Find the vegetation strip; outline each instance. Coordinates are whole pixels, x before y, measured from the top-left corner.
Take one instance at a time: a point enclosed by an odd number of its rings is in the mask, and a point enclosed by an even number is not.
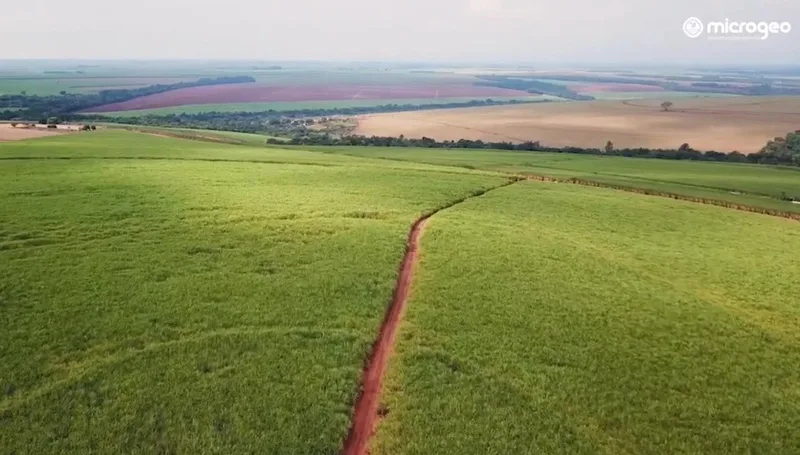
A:
[[[361,390],[356,402],[349,432],[341,453],[343,455],[366,455],[369,440],[373,433],[379,414],[379,401],[384,373],[395,342],[396,332],[403,315],[412,282],[419,249],[419,241],[429,219],[438,212],[455,206],[469,199],[481,196],[487,192],[506,187],[525,179],[513,178],[504,184],[490,189],[476,191],[471,195],[448,204],[422,216],[412,226],[391,301],[363,374]]]
[[[717,206],[744,211],[769,215],[800,221],[800,213],[796,213],[765,208],[715,199],[685,195],[669,192],[616,184],[604,183],[596,181],[580,179],[575,177],[563,179],[552,177],[537,175],[527,175],[527,179],[545,182],[566,183],[570,183],[585,186],[606,188],[654,196],[665,197],[680,200]]]

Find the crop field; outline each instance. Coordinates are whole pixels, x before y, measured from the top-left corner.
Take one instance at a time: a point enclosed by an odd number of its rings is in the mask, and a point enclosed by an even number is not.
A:
[[[705,198],[781,211],[800,213],[800,205],[781,200],[785,196],[800,198],[800,170],[795,168],[758,165],[662,160],[536,152],[508,151],[419,149],[409,148],[365,147],[320,148],[313,150],[336,154],[430,164],[513,174],[541,176],[566,179],[573,178],[626,187],[645,189],[691,197]]]
[[[56,95],[63,91],[70,93],[89,93],[112,89],[130,89],[159,84],[169,84],[194,80],[197,78],[168,76],[160,77],[109,77],[105,76],[99,77],[72,76],[68,77],[35,77],[4,78],[0,72],[0,95],[7,94],[19,94],[24,91],[30,95]]]
[[[713,93],[683,92],[675,91],[665,91],[646,92],[600,92],[582,93],[593,96],[597,100],[626,100],[635,101],[643,99],[651,99],[658,100],[658,105],[665,100],[675,101],[677,99],[681,101],[685,99],[699,99],[725,97],[736,97],[740,95]]]
[[[432,98],[466,98],[523,97],[530,96],[526,92],[490,87],[482,87],[466,84],[394,85],[366,86],[354,84],[338,85],[297,85],[281,86],[250,83],[194,87],[175,90],[158,94],[140,97],[127,101],[110,104],[91,109],[86,112],[108,112],[138,110],[204,104],[229,104],[252,103],[364,100],[390,100]]]
[[[658,85],[637,84],[631,83],[596,83],[568,81],[549,79],[538,79],[543,82],[563,85],[578,93],[591,96],[598,100],[633,100],[651,98],[669,99],[678,98],[695,98],[714,97],[737,96],[723,93],[686,91],[669,91]],[[658,79],[653,82],[667,82],[663,79]]]
[[[797,298],[800,281],[790,265],[800,244],[796,222],[667,199],[559,184],[526,182],[494,191],[437,214],[429,223],[421,243],[422,254],[386,384],[385,415],[375,439],[373,453],[399,455],[442,453],[476,454],[717,453],[797,453],[800,449],[800,416],[796,408],[800,322]]]
[[[487,97],[455,97],[451,98],[409,98],[387,99],[367,99],[333,100],[251,103],[235,103],[184,105],[172,107],[111,112],[101,112],[105,115],[117,117],[126,117],[148,115],[165,115],[185,113],[190,114],[214,111],[219,112],[256,112],[273,110],[278,111],[286,111],[310,109],[327,109],[361,107],[372,107],[393,104],[403,105],[407,104],[416,105],[423,105],[457,103],[464,103],[472,101],[485,101]],[[517,100],[522,101],[536,101],[553,100],[557,98],[544,95],[524,95],[522,96],[498,96],[491,97],[492,100],[499,101]]]
[[[369,115],[360,117],[357,133],[365,135],[421,137],[425,136],[440,140],[473,139],[520,142],[531,140],[550,146],[572,146],[602,148],[610,139],[617,148],[633,148],[638,147],[675,149],[685,142],[697,149],[749,153],[758,151],[770,140],[796,130],[800,121],[800,97],[715,97],[711,98],[670,98],[629,101],[607,101],[573,102],[409,112]],[[670,112],[664,112],[659,106],[665,99],[675,103]]]
[[[0,144],[0,317],[5,323],[0,340],[0,454],[189,453],[351,454],[354,430],[370,435],[371,454],[485,453],[797,453],[800,417],[796,410],[800,281],[791,265],[800,244],[797,221],[666,198],[569,184],[516,181],[526,175],[583,178],[790,210],[781,193],[800,194],[798,170],[780,167],[481,150],[264,146],[265,136],[241,133],[144,127],[138,132],[104,129]],[[372,417],[359,414],[365,396],[376,398]],[[384,362],[375,382],[368,373],[380,358]],[[398,336],[384,336],[390,325]]]
[[[390,297],[409,226],[420,214],[479,190],[505,182],[505,178],[382,161],[191,142],[124,132],[101,132],[0,145],[0,264],[0,313],[5,326],[0,337],[0,445],[3,453],[288,453],[335,453],[345,436],[362,366]]]

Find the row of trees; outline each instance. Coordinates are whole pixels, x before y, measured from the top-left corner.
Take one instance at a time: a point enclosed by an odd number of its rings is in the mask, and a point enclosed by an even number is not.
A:
[[[465,149],[488,149],[581,154],[615,156],[638,158],[707,161],[739,163],[800,165],[800,131],[790,134],[785,138],[779,138],[771,142],[761,152],[746,155],[738,152],[728,153],[713,151],[702,152],[694,149],[687,143],[676,149],[662,149],[632,148],[618,149],[609,141],[604,148],[558,147],[544,146],[537,141],[530,141],[521,143],[501,142],[487,142],[479,140],[438,141],[425,137],[420,139],[401,137],[360,136],[354,135],[342,137],[336,137],[326,134],[316,134],[293,138],[287,142],[276,139],[266,141],[271,144],[340,146],[405,147]]]
[[[800,166],[800,130],[787,134],[787,137],[779,137],[772,140],[759,152],[765,161],[778,163],[787,163]]]
[[[103,90],[96,93],[68,93],[63,91],[58,95],[45,96],[21,94],[0,96],[0,120],[9,120],[16,119],[31,120],[43,117],[59,116],[76,113],[90,108],[118,102],[127,101],[134,98],[185,88],[201,86],[255,82],[255,79],[249,76],[227,76],[229,77],[204,78],[194,81],[171,84],[158,84],[140,88]]]
[[[556,84],[533,79],[503,76],[480,76],[481,81],[474,84],[478,86],[486,86],[523,91],[534,94],[541,94],[555,96],[562,98],[576,100],[593,100],[595,97],[579,94],[571,90],[565,85]]]

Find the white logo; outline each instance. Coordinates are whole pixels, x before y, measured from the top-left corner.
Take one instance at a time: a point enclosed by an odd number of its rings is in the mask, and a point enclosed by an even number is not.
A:
[[[709,40],[767,40],[771,35],[782,34],[787,34],[791,32],[793,26],[788,22],[759,22],[731,21],[727,18],[723,21],[711,21],[704,25],[703,21],[696,17],[690,17],[683,23],[683,31],[691,39],[697,38],[705,32]]]
[[[703,22],[699,19],[695,17],[690,17],[684,22],[683,26],[683,30],[686,35],[690,38],[697,38],[702,34],[704,30],[704,26]]]

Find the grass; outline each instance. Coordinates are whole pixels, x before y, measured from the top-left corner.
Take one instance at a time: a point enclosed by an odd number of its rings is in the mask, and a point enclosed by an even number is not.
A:
[[[153,127],[147,126],[124,126],[110,123],[101,125],[107,128],[117,130],[126,130],[166,136],[173,136],[177,138],[191,139],[204,141],[228,143],[236,145],[265,146],[268,139],[283,139],[279,137],[261,134],[235,132],[231,131],[202,130],[198,129],[182,128]]]
[[[404,105],[408,104],[415,105],[422,105],[456,103],[464,103],[472,101],[483,101],[488,97],[458,97],[456,98],[431,98],[409,99],[365,99],[282,102],[217,104],[187,105],[162,108],[100,113],[100,115],[119,117],[130,117],[146,115],[165,115],[185,113],[191,114],[214,111],[221,112],[258,112],[271,110],[278,111],[313,109],[326,109],[360,107],[372,107],[393,104]],[[497,101],[510,100],[514,99],[527,101],[548,99],[552,97],[542,96],[521,97],[492,97]]]
[[[224,453],[337,454],[347,431],[363,365],[389,302],[411,223],[421,215],[522,174],[568,177],[800,210],[776,198],[783,192],[800,193],[798,170],[776,167],[520,152],[415,149],[262,147],[264,136],[180,129],[148,129],[149,134],[106,130],[0,144],[0,316],[6,325],[0,335],[0,429],[2,453]],[[800,240],[794,221],[663,198],[567,184],[519,182],[433,215],[424,235],[410,301],[387,379],[373,454],[796,453],[800,450],[800,414],[796,413],[800,283],[793,265]],[[203,141],[178,140],[164,135],[194,137]]]
[[[178,140],[119,131],[0,144],[0,264],[0,311],[5,327],[0,336],[0,445],[5,453],[239,453],[249,452],[307,454],[336,453],[349,425],[349,415],[364,360],[389,300],[409,226],[420,214],[481,189],[505,182],[505,178],[414,164],[409,166],[384,161]]]
[[[800,198],[800,170],[793,168],[759,165],[625,158],[551,153],[472,150],[459,150],[352,147],[348,148],[321,148],[313,149],[335,154],[418,162],[500,172],[538,175],[565,178],[576,177],[608,184],[635,187],[720,200],[777,210],[800,212],[800,206],[781,200],[784,195]]]
[[[525,182],[494,191],[435,215],[422,240],[421,260],[389,374],[383,408],[385,416],[378,429],[373,453],[400,455],[439,453],[480,454],[530,454],[797,453],[800,449],[800,415],[796,409],[800,333],[799,282],[791,265],[800,240],[794,221],[667,199],[572,185]]]

